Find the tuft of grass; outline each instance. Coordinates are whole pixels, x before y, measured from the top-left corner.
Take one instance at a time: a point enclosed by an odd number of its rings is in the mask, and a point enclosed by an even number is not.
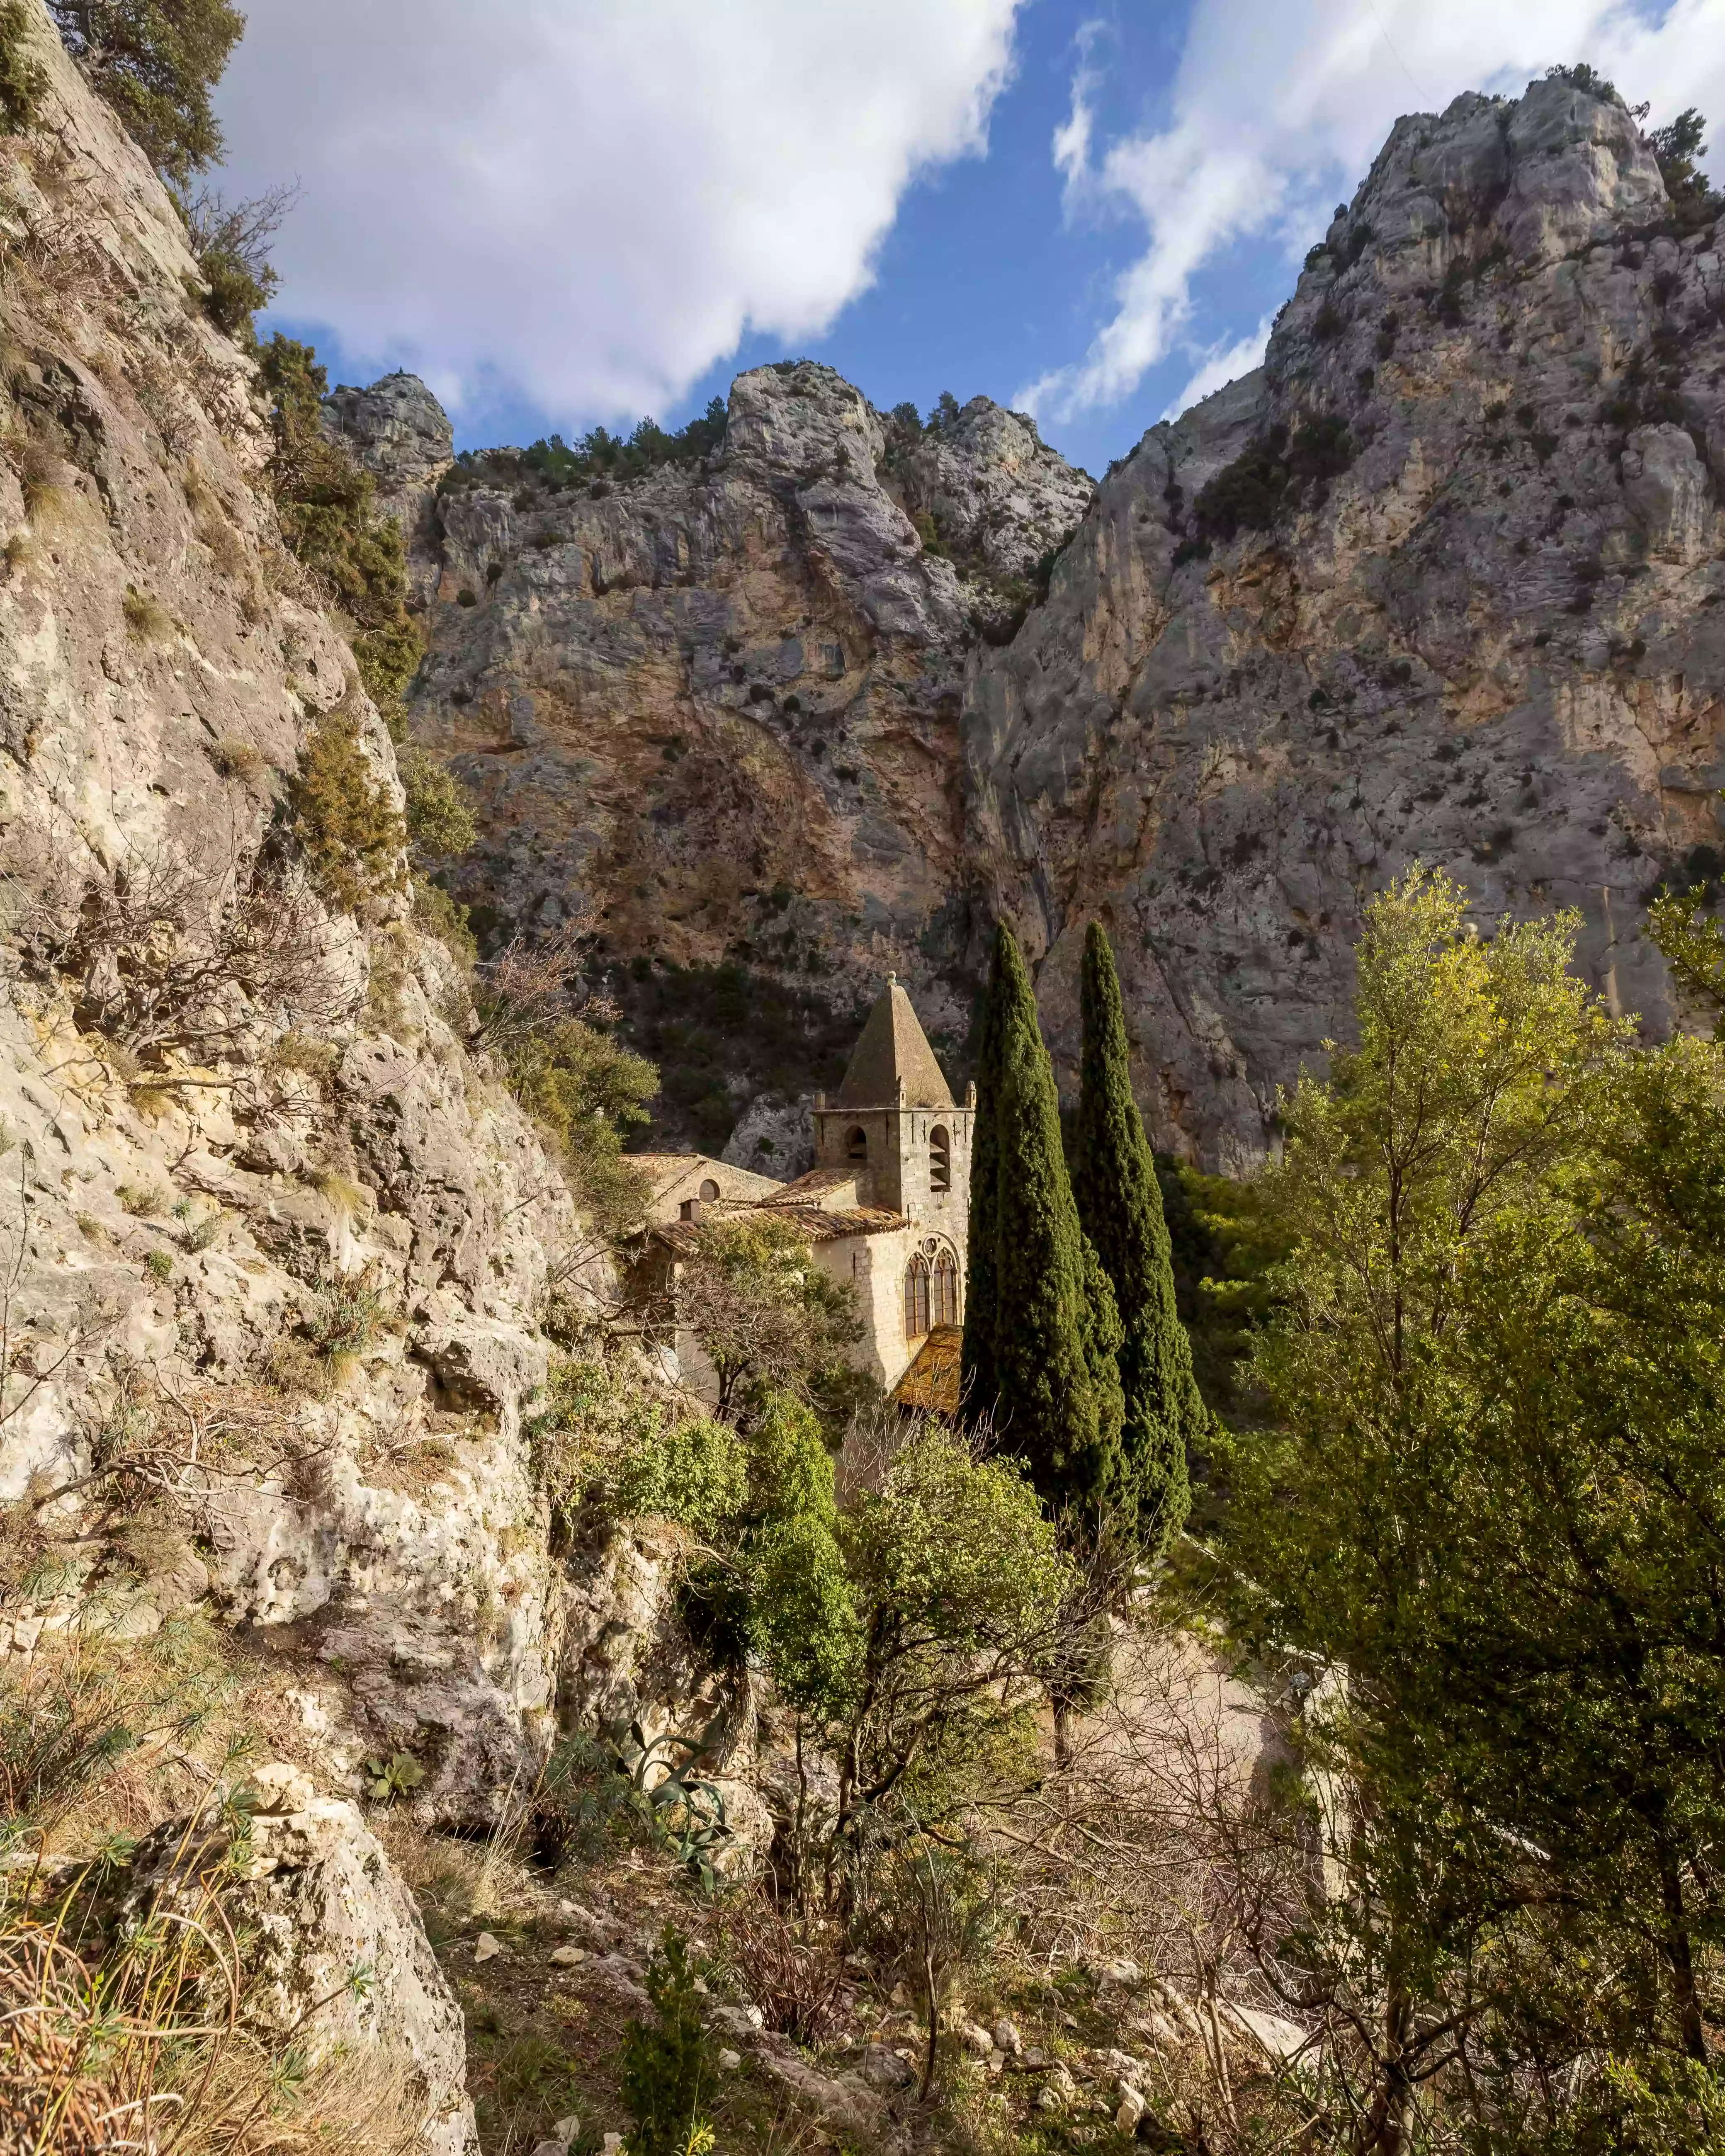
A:
[[[129,583],[122,605],[128,629],[142,640],[159,643],[169,641],[174,634],[173,619],[153,597]]]
[[[157,1218],[169,1210],[171,1201],[169,1193],[162,1185],[139,1182],[125,1183],[118,1187],[116,1195],[123,1209],[135,1217],[145,1219]]]
[[[167,1250],[158,1248],[149,1252],[144,1261],[146,1270],[158,1281],[166,1281],[171,1277],[172,1270],[172,1256]]]
[[[223,736],[211,745],[208,752],[213,767],[221,777],[237,782],[250,791],[261,788],[270,768],[259,749],[239,737]]]
[[[304,1317],[305,1329],[315,1349],[333,1365],[344,1358],[349,1367],[374,1343],[388,1315],[369,1267],[352,1275],[321,1275],[315,1284],[318,1300]]]
[[[182,1248],[189,1253],[200,1253],[212,1247],[218,1237],[227,1215],[222,1208],[218,1207],[203,1219],[191,1225],[182,1239]]]
[[[351,1219],[367,1210],[369,1194],[363,1187],[336,1170],[322,1170],[313,1175],[313,1185],[334,1209]]]

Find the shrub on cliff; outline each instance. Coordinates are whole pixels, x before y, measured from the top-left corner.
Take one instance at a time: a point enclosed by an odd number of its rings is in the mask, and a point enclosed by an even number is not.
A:
[[[210,99],[244,27],[244,16],[224,0],[47,0],[65,45],[93,88],[109,102],[148,158],[167,177],[181,183],[221,158],[224,141]]]
[[[362,747],[357,720],[339,706],[321,720],[306,742],[287,796],[293,834],[311,870],[331,899],[345,911],[355,911],[368,899],[403,886],[407,828]]]
[[[268,305],[280,281],[268,257],[268,244],[297,199],[298,186],[285,183],[249,200],[230,203],[217,189],[173,190],[193,252],[208,287],[203,299],[205,311],[218,328],[249,350],[256,350],[251,316]]]
[[[344,445],[328,438],[321,424],[321,400],[327,391],[327,375],[311,347],[276,334],[260,352],[260,377],[270,403],[275,448],[269,471],[285,540],[352,626],[351,642],[364,685],[396,738],[404,731],[403,692],[424,653],[422,632],[408,612],[404,545],[395,521],[379,518],[374,506],[375,481]]]
[[[46,83],[45,72],[28,50],[30,18],[21,0],[5,0],[0,6],[0,128],[9,133],[23,133],[33,125]]]
[[[1321,504],[1330,480],[1349,469],[1356,450],[1347,422],[1336,415],[1322,415],[1305,422],[1291,433],[1285,423],[1276,422],[1254,439],[1235,459],[1206,483],[1194,499],[1194,511],[1199,542],[1230,541],[1241,531],[1269,529],[1285,511]]]

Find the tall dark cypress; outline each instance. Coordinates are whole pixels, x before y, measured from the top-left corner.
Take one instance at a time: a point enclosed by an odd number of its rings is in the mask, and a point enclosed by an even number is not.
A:
[[[994,1345],[998,1307],[998,1118],[1001,1072],[1003,983],[1009,934],[1004,926],[996,928],[988,978],[979,1010],[976,1051],[976,1107],[972,1126],[967,1271],[961,1359],[961,1397],[966,1418],[993,1417],[999,1392]]]
[[[996,1303],[992,1343],[997,1383],[996,1430],[1001,1445],[1024,1458],[1037,1489],[1051,1509],[1090,1512],[1102,1502],[1117,1477],[1119,1411],[1107,1383],[1111,1332],[1106,1310],[1091,1311],[1086,1247],[1065,1162],[1058,1101],[1051,1065],[1040,1036],[1030,981],[1014,941],[1004,931],[999,943],[999,1079],[994,1122]]]
[[[1189,1341],[1177,1313],[1169,1239],[1153,1155],[1132,1089],[1122,1002],[1111,947],[1101,925],[1092,922],[1087,933],[1081,987],[1082,1039],[1080,1100],[1074,1130],[1073,1185],[1079,1214],[1114,1289],[1124,1337],[1117,1359],[1125,1404],[1122,1445],[1122,1491],[1128,1512],[1135,1510],[1139,1547],[1152,1558],[1163,1553],[1190,1509],[1187,1448],[1204,1435],[1209,1420],[1193,1374]]]

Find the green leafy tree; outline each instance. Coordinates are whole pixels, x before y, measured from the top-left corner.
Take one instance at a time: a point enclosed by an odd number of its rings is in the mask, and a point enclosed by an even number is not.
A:
[[[1277,1426],[1227,1441],[1226,1563],[1216,1581],[1243,1645],[1333,1673],[1308,1720],[1312,1743],[1349,1793],[1330,1859],[1346,1887],[1315,1910],[1301,1943],[1306,1999],[1332,2008],[1356,2148],[1402,2151],[1445,2106],[1482,2147],[1577,2150],[1658,2144],[1659,2121],[1709,2111],[1670,2061],[1708,2058],[1725,2003],[1718,1990],[1725,1910],[1709,1852],[1725,1828],[1725,1470],[1717,1442],[1725,1394],[1725,1056],[1710,1042],[1640,1052],[1571,972],[1574,918],[1504,926],[1490,942],[1471,933],[1456,886],[1416,870],[1369,908],[1358,956],[1358,1045],[1286,1103],[1286,1151],[1265,1197],[1291,1248],[1254,1360]]]
[[[839,1536],[857,1621],[855,1661],[829,1717],[829,1740],[839,1762],[837,1833],[850,1834],[862,1814],[893,1799],[909,1802],[925,1825],[940,1825],[1027,1734],[1030,1700],[1054,1639],[1071,1573],[1032,1486],[1008,1460],[978,1460],[961,1438],[931,1422],[910,1433],[876,1491],[861,1491],[842,1517]]]
[[[195,172],[220,161],[224,141],[211,105],[211,95],[244,29],[245,17],[224,0],[47,0],[65,45],[95,90],[108,101],[152,164],[167,177],[182,184]]]
[[[1190,1504],[1187,1452],[1206,1432],[1209,1419],[1194,1378],[1190,1344],[1177,1310],[1170,1241],[1153,1158],[1132,1089],[1124,1014],[1111,950],[1101,927],[1093,921],[1087,932],[1081,988],[1082,1039],[1080,1098],[1073,1132],[1073,1187],[1079,1217],[1114,1293],[1122,1336],[1117,1357],[1124,1405],[1122,1439],[1122,1499],[1146,1556],[1159,1557],[1183,1523]]]
[[[710,1223],[682,1261],[675,1295],[677,1317],[696,1337],[712,1364],[718,1383],[718,1411],[722,1418],[738,1419],[758,1412],[768,1394],[783,1392],[809,1404],[822,1404],[845,1367],[848,1353],[862,1332],[850,1289],[822,1272],[794,1224],[757,1213],[741,1219]]]
[[[766,1660],[785,1699],[798,1709],[817,1708],[844,1698],[856,1659],[857,1620],[838,1538],[839,1522],[833,1462],[819,1419],[810,1408],[787,1394],[773,1394],[748,1436],[750,1522],[742,1537],[740,1563],[749,1610],[750,1643]]]
[[[1053,1510],[1088,1517],[1109,1502],[1117,1476],[1122,1405],[1112,1349],[1120,1332],[1118,1316],[1079,1222],[1065,1160],[1054,1075],[1040,1031],[1030,981],[1014,941],[1002,929],[999,986],[989,1021],[1001,1029],[990,1068],[995,1185],[993,1229],[993,1310],[977,1312],[977,1322],[991,1337],[997,1390],[992,1403],[978,1392],[970,1403],[974,1412],[992,1412],[997,1440],[1024,1459],[1036,1487]],[[974,1312],[979,1299],[976,1245],[971,1247],[970,1304]]]

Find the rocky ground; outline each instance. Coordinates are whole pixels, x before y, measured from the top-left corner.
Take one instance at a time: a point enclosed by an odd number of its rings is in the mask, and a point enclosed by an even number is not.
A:
[[[719,968],[783,1019],[784,1044],[770,1059],[721,1021],[670,1043],[678,1082],[662,1113],[666,1132],[711,1144],[756,1094],[795,1097],[827,1082],[848,1007],[896,966],[938,1041],[957,1051],[992,920],[1011,920],[1031,950],[1054,1045],[1070,1068],[1077,949],[1093,916],[1113,933],[1156,1140],[1212,1169],[1249,1167],[1271,1142],[1276,1093],[1337,1028],[1362,900],[1414,858],[1443,864],[1473,891],[1483,916],[1575,906],[1589,977],[1656,1029],[1671,1019],[1661,964],[1641,933],[1645,897],[1663,875],[1707,885],[1718,870],[1720,507],[1725,283],[1712,227],[1681,231],[1627,110],[1551,80],[1516,100],[1461,97],[1442,115],[1405,118],[1310,259],[1260,370],[1142,439],[1094,494],[1014,415],[974,399],[950,431],[906,438],[830,370],[801,362],[739,377],[722,450],[629,484],[561,494],[456,471],[413,528],[435,654],[414,693],[415,728],[455,752],[482,802],[484,844],[453,878],[491,927],[596,905],[629,1011],[675,967],[677,993],[698,1004]],[[331,408],[386,462],[402,377]],[[428,412],[406,429],[417,485],[438,421]]]

